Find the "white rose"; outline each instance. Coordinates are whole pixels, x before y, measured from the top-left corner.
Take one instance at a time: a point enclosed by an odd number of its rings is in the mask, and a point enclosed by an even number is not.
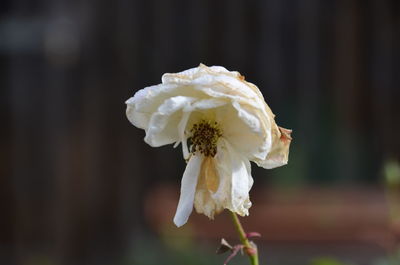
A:
[[[272,168],[284,165],[288,160],[288,151],[291,139],[289,130],[278,127],[274,120],[274,115],[264,100],[262,94],[256,86],[248,82],[237,72],[231,72],[220,66],[208,67],[200,63],[199,67],[174,74],[167,73],[162,76],[162,83],[139,90],[133,97],[126,101],[127,107],[126,113],[130,122],[137,127],[144,129],[146,133],[145,142],[154,147],[175,143],[174,147],[181,143],[184,157],[188,162],[181,183],[181,193],[174,221],[178,227],[186,223],[194,205],[196,212],[206,214],[210,219],[225,208],[242,216],[247,215],[250,207],[249,193],[252,183],[250,160],[265,168]]]

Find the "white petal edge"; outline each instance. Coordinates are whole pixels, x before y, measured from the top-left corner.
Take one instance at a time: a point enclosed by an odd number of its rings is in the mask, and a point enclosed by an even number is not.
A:
[[[176,213],[173,220],[176,226],[179,227],[186,223],[193,209],[193,205],[195,193],[202,162],[204,157],[200,155],[193,155],[190,159],[187,165],[181,181],[181,192],[178,204]]]
[[[178,86],[171,84],[172,85],[158,84],[159,85],[150,86],[139,90],[130,98],[125,102],[127,106],[126,114],[129,121],[138,128],[147,129],[151,116],[151,114],[155,112],[161,103],[169,97],[169,93],[174,90],[178,88]]]

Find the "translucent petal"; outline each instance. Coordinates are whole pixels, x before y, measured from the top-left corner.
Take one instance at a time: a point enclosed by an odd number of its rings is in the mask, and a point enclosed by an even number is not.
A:
[[[184,225],[187,221],[192,211],[195,193],[196,188],[201,166],[203,160],[203,156],[194,155],[190,159],[187,165],[181,181],[181,192],[176,213],[174,218],[174,222],[177,227]]]
[[[211,157],[206,157],[203,161],[196,190],[194,205],[197,213],[203,214],[207,216],[211,219],[213,219],[215,214],[221,212],[224,208],[224,204],[217,204],[212,195],[218,188],[220,184],[219,182],[220,180],[218,173],[216,169],[215,159]]]

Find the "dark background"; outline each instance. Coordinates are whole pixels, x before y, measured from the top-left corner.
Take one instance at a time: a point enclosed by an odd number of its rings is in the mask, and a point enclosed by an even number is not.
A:
[[[254,190],[280,187],[383,187],[382,169],[386,161],[400,159],[399,120],[400,79],[399,1],[357,0],[319,1],[315,0],[293,1],[268,0],[248,1],[172,1],[154,0],[78,1],[56,0],[52,1],[2,0],[0,4],[0,149],[0,264],[134,264],[127,261],[135,252],[137,239],[150,238],[159,241],[146,220],[143,208],[145,198],[158,183],[169,183],[178,187],[185,165],[179,148],[174,149],[170,146],[154,149],[143,143],[144,132],[130,125],[125,116],[125,101],[139,89],[159,83],[162,73],[181,71],[199,64],[218,65],[241,72],[247,80],[258,85],[280,126],[293,129],[293,139],[288,166],[269,171],[253,167]]]

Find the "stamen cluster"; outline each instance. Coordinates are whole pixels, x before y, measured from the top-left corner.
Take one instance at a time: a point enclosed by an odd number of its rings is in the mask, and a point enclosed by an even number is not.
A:
[[[191,143],[191,152],[194,153],[197,151],[201,153],[205,156],[209,156],[214,157],[217,152],[217,145],[218,139],[222,136],[222,132],[218,125],[218,123],[204,120],[202,120],[198,123],[194,124],[190,131],[191,135],[190,139]]]

